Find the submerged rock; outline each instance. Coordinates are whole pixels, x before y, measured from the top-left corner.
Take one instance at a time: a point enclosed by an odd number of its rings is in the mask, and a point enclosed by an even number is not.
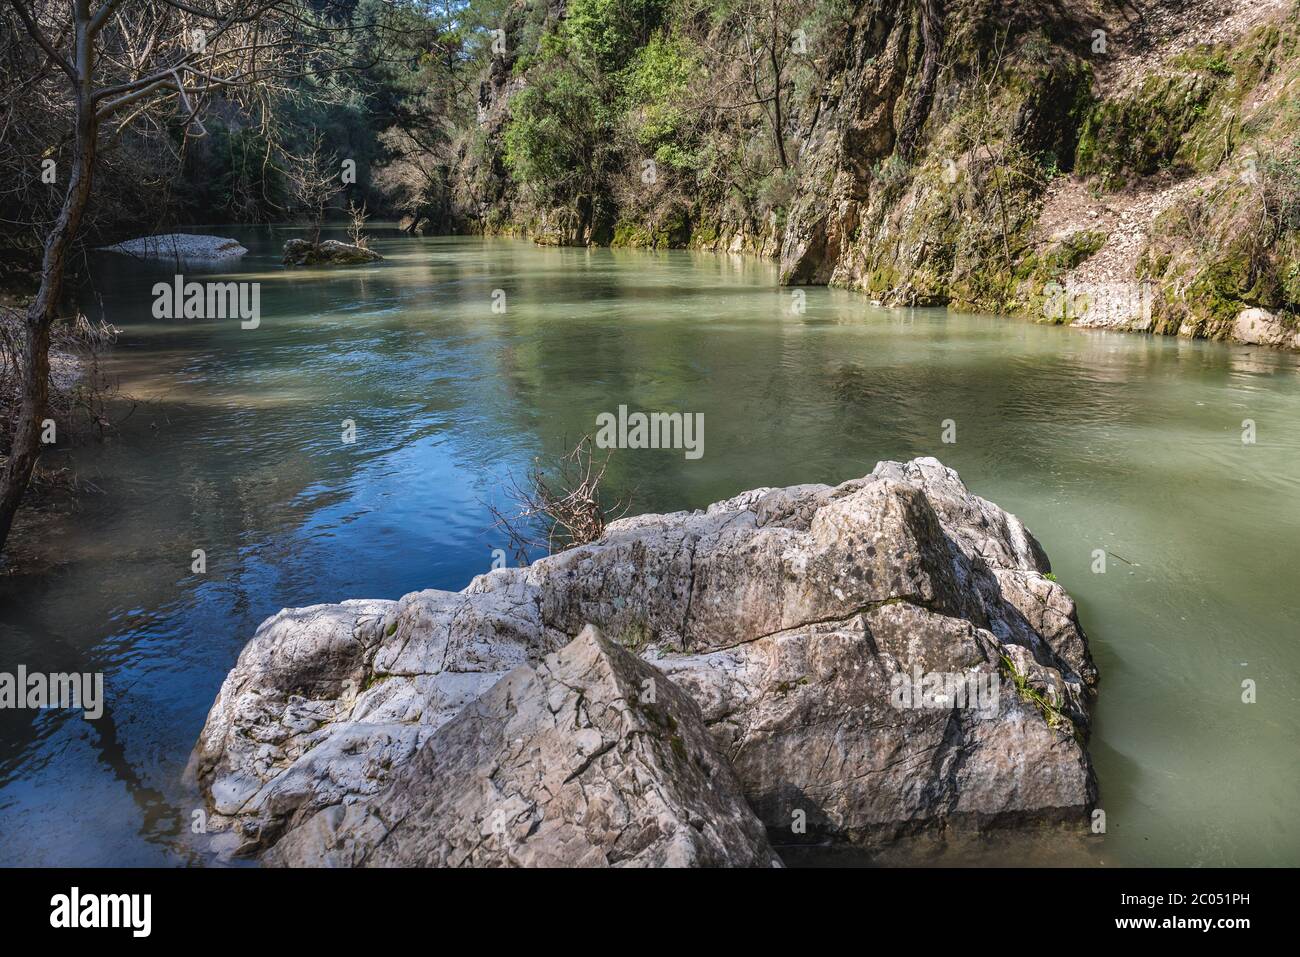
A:
[[[283,263],[287,265],[344,265],[382,261],[383,257],[378,253],[366,247],[346,243],[336,240],[325,240],[315,245],[306,240],[296,238],[285,241]]]
[[[1053,579],[1043,549],[1015,517],[969,492],[955,473],[932,458],[882,463],[868,476],[839,485],[753,490],[702,511],[640,516],[613,523],[600,541],[540,560],[527,569],[501,569],[476,578],[463,592],[419,591],[394,602],[353,602],[280,613],[263,624],[224,683],[191,761],[191,771],[209,799],[216,826],[233,825],[245,854],[270,848],[288,828],[353,828],[347,806],[367,803],[420,760],[439,729],[514,668],[536,665],[591,624],[654,664],[698,704],[718,750],[733,764],[745,796],[777,844],[827,840],[874,846],[911,830],[1066,818],[1082,820],[1097,796],[1086,746],[1096,672],[1070,596]],[[452,736],[434,747],[465,749],[464,737]]]
[[[134,239],[100,248],[104,251],[129,255],[141,258],[198,263],[227,261],[240,258],[249,251],[236,240],[214,236],[191,234],[168,234]]]
[[[715,750],[696,705],[657,670],[588,626],[573,642],[534,665],[516,668],[444,725],[395,774],[392,783],[374,799],[325,808],[285,835],[267,856],[268,863],[293,866],[780,866],[760,823],[746,803],[733,771]]]

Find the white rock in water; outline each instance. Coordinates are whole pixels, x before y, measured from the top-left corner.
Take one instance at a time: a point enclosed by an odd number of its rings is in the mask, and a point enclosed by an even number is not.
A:
[[[196,261],[220,261],[242,257],[249,251],[235,240],[216,236],[189,234],[168,234],[157,236],[141,237],[101,248],[101,250],[150,259]]]
[[[673,845],[648,841],[635,794],[609,794],[612,825],[599,837],[582,809],[580,831],[532,830],[567,806],[558,790],[513,788],[523,801],[513,821],[529,821],[508,853],[480,859],[442,814],[450,809],[481,823],[495,804],[467,785],[493,779],[507,737],[523,738],[521,754],[558,733],[541,719],[482,737],[477,722],[546,715],[540,704],[575,684],[544,663],[590,624],[657,670],[645,673],[611,652],[595,656],[629,693],[598,699],[625,712],[648,675],[679,726],[692,724],[674,690],[695,702],[718,755],[730,764],[742,795],[777,844],[829,842],[875,847],[919,830],[1049,820],[1085,821],[1098,796],[1087,743],[1097,673],[1071,597],[1051,576],[1045,552],[1017,518],[967,490],[955,471],[924,457],[908,463],[881,462],[870,475],[834,486],[810,485],[748,492],[700,511],[622,518],[595,543],[478,577],[459,593],[423,590],[394,601],[355,601],[280,612],[262,625],[227,677],[203,730],[188,771],[209,804],[209,829],[234,828],[242,854],[272,853],[274,863],[344,865],[425,862],[514,863],[620,861],[624,840],[655,849],[646,860],[664,860]],[[738,835],[732,804],[704,805],[697,784],[657,757],[647,779],[671,797],[662,815],[674,834],[694,815],[729,841],[728,864],[755,860],[762,845]],[[672,860],[719,860],[706,843]],[[541,761],[537,781],[549,780],[555,761]],[[623,781],[621,768],[609,763],[605,783]],[[401,828],[394,824],[408,808],[418,814]],[[608,761],[642,759],[625,749]]]

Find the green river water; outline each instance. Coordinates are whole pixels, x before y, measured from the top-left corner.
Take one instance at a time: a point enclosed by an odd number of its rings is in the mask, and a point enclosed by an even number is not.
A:
[[[90,486],[75,515],[22,540],[32,563],[0,580],[0,670],[103,671],[109,707],[98,722],[63,712],[0,712],[0,864],[141,864],[205,862],[187,832],[195,800],[179,784],[184,764],[221,680],[260,621],[280,608],[355,597],[394,597],[424,587],[458,589],[489,568],[499,541],[484,503],[537,456],[554,457],[616,407],[704,413],[704,457],[664,449],[615,454],[609,491],[633,494],[636,512],[700,507],[750,487],[840,481],[869,472],[878,460],[934,455],[958,470],[971,489],[1022,517],[1047,549],[1059,580],[1075,597],[1102,676],[1092,745],[1108,833],[1083,840],[1011,833],[965,848],[900,847],[890,859],[907,862],[1139,865],[1300,865],[1300,737],[1292,720],[1300,701],[1300,358],[1251,347],[1058,328],[938,309],[882,310],[852,292],[808,288],[802,314],[768,262],[709,254],[537,248],[527,242],[375,235],[384,263],[336,270],[284,270],[276,254],[290,230],[219,228],[251,248],[233,278],[261,281],[261,323],[153,319],[151,285],[175,272],[104,255],[96,264],[85,307],[123,330],[107,367],[134,404],[115,403],[116,432],[103,444],[78,445],[66,460]],[[206,549],[207,574],[190,573],[192,549]],[[342,420],[356,422],[356,443],[340,442]],[[1097,548],[1110,554],[1104,575],[1091,570]],[[1244,419],[1254,420],[1258,441],[1242,443]],[[1245,680],[1255,682],[1257,702],[1242,703]],[[493,290],[504,290],[505,312],[493,312]],[[941,441],[950,418],[957,442]]]

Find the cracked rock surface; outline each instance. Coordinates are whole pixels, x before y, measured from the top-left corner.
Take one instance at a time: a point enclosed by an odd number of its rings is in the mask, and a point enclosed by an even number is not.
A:
[[[266,856],[269,864],[295,866],[780,866],[762,825],[746,803],[731,767],[716,751],[695,703],[651,666],[588,626],[574,641],[535,664],[518,667],[435,732],[374,799],[327,807],[287,833]]]
[[[930,458],[879,464],[870,475],[841,484],[753,490],[700,511],[638,516],[611,524],[602,540],[540,560],[528,568],[493,570],[460,592],[422,591],[395,601],[357,601],[279,612],[260,627],[223,684],[191,759],[190,771],[233,850],[261,854],[291,831],[308,826],[316,835],[308,853],[301,835],[276,852],[284,862],[305,862],[330,847],[327,863],[355,863],[353,846],[326,836],[358,820],[351,806],[391,800],[412,763],[462,759],[430,752],[469,748],[463,730],[444,739],[440,732],[518,668],[536,668],[591,624],[662,671],[697,704],[717,750],[733,767],[745,797],[776,844],[831,840],[870,846],[928,828],[1085,818],[1097,795],[1086,744],[1097,674],[1071,598],[1053,579],[1042,547],[1013,515],[969,492],[955,472]],[[949,679],[944,693],[900,701],[896,692],[903,677]],[[955,695],[953,681],[992,692],[992,703]],[[508,863],[541,861],[524,847]]]

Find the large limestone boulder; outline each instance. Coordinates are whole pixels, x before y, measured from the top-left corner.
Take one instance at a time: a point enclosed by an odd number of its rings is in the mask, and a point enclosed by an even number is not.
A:
[[[462,592],[419,591],[394,602],[354,602],[281,613],[264,624],[227,678],[195,750],[190,769],[214,813],[243,853],[259,852],[324,809],[369,801],[407,767],[434,733],[509,671],[536,664],[568,643],[589,623],[651,662],[697,702],[718,750],[733,764],[745,795],[777,843],[828,840],[871,846],[917,829],[1084,818],[1097,796],[1086,746],[1096,673],[1071,597],[1052,579],[1044,550],[1014,516],[968,491],[956,473],[931,458],[881,463],[870,475],[838,485],[753,490],[700,511],[638,516],[613,523],[600,541],[546,558],[525,569],[501,569],[477,578]]]
[[[934,825],[1014,823],[1074,818],[1095,799],[1090,765],[1069,710],[1046,712],[1016,692],[997,637],[965,620],[936,614],[907,603],[896,603],[828,622],[805,625],[704,655],[651,655],[651,660],[698,701],[721,749],[731,759],[753,808],[768,825],[776,844],[842,841],[870,847]],[[1022,648],[1011,649],[1017,670],[1064,702],[1068,695],[1059,671],[1038,665]],[[895,684],[901,676],[911,684],[910,700],[900,704]]]
[[[746,803],[733,771],[716,751],[695,703],[651,666],[588,626],[573,642],[535,664],[516,668],[432,735],[376,798],[322,809],[284,837],[267,856],[268,863],[295,866],[780,866],[761,824]]]
[[[401,602],[371,600],[284,610],[263,623],[224,683],[190,760],[187,774],[203,788],[217,828],[233,820],[236,851],[252,852],[271,845],[285,828],[324,807],[378,793],[436,729],[513,669],[560,647],[564,638],[543,636],[526,609],[513,608],[511,591],[479,587],[466,594],[429,591],[406,596]]]

